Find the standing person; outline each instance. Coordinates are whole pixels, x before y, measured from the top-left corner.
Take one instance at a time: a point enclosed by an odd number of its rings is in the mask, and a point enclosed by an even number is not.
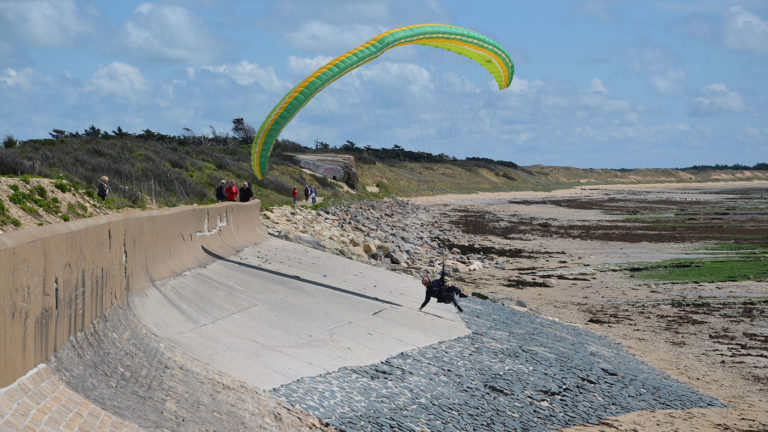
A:
[[[307,186],[306,184],[304,190],[305,202],[307,202],[308,201],[310,192],[308,184]]]
[[[247,182],[243,182],[241,189],[240,187],[239,196],[239,200],[242,202],[246,202],[250,201],[253,197],[253,193],[249,186]]]
[[[109,187],[107,183],[108,181],[108,177],[106,176],[102,176],[98,184],[97,189],[97,195],[103,200],[101,201],[105,201],[107,196],[109,192]]]
[[[314,184],[311,188],[310,193],[312,204],[315,204],[316,202],[316,189]]]
[[[223,202],[227,201],[227,196],[225,190],[226,186],[226,182],[225,180],[221,180],[219,185],[215,189],[215,196],[218,202]]]
[[[469,297],[457,287],[452,285],[447,285],[445,282],[445,271],[443,267],[440,278],[432,281],[426,276],[421,280],[426,289],[425,299],[419,309],[420,311],[428,304],[432,297],[436,298],[438,303],[453,303],[459,312],[463,312],[463,310],[457,302],[455,298],[455,294],[462,298]]]
[[[226,188],[225,193],[226,191],[226,197],[227,201],[236,201],[239,193],[238,189],[235,184],[235,180],[230,180],[230,185]]]
[[[296,186],[293,189],[292,194],[293,200],[293,204],[295,205],[297,201],[298,195],[298,190]]]

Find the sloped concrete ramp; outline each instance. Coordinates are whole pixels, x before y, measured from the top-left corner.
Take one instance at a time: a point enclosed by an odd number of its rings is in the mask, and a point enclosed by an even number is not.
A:
[[[155,284],[144,293],[129,297],[130,308],[151,331],[187,353],[227,374],[262,389],[269,389],[301,378],[335,370],[341,367],[375,363],[402,352],[468,334],[468,330],[452,305],[431,305],[428,314],[416,310],[423,299],[423,287],[413,278],[277,239],[270,239],[250,247],[232,257],[224,257],[209,249],[205,252],[217,259],[214,263]]]
[[[640,362],[611,341],[578,329],[478,299],[463,299],[467,313],[459,315],[452,306],[432,303],[424,312],[417,311],[424,290],[416,279],[263,235],[256,203],[180,209],[144,214],[107,217],[5,238],[0,265],[14,278],[1,278],[0,376],[12,385],[0,389],[0,430],[328,430],[329,426],[350,430],[384,430],[427,427],[431,430],[544,430],[581,423],[596,423],[601,417],[644,409],[681,409],[725,406]],[[18,371],[35,360],[49,365],[26,375]],[[43,261],[47,270],[40,276],[36,267]],[[62,252],[80,249],[80,256]]]

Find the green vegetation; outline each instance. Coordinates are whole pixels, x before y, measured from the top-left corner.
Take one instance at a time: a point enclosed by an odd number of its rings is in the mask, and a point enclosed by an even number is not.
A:
[[[87,206],[79,202],[77,204],[71,203],[67,204],[67,211],[68,215],[73,215],[79,218],[86,217],[88,210]]]
[[[56,216],[65,221],[69,221],[73,217],[81,218],[88,217],[88,206],[81,202],[67,204],[66,212],[62,212],[62,201],[47,189],[43,183],[32,184],[30,178],[40,178],[35,176],[18,177],[21,184],[15,183],[7,184],[12,193],[7,196],[8,201],[14,204],[21,210],[38,219],[37,224],[40,225],[45,223],[41,219],[41,211]],[[16,218],[12,218],[8,209],[4,202],[0,199],[0,226],[10,224],[19,227],[23,224]],[[65,193],[69,192],[78,193],[78,188],[63,180],[58,180],[53,183],[54,188]]]
[[[3,147],[8,149],[15,148],[18,144],[18,140],[17,140],[11,135],[6,135],[4,139],[3,140]]]
[[[248,181],[263,206],[286,205],[291,203],[290,193],[294,186],[302,189],[304,184],[317,185],[319,196],[326,200],[360,199],[485,191],[550,190],[588,184],[659,182],[677,182],[728,179],[728,169],[743,176],[744,166],[693,167],[687,170],[665,169],[602,170],[537,166],[521,167],[513,162],[474,157],[460,159],[447,155],[407,150],[397,143],[388,148],[361,147],[349,140],[336,146],[317,141],[312,148],[287,140],[278,140],[273,148],[265,179],[257,180],[250,167],[250,146],[254,131],[242,118],[233,119],[232,135],[211,129],[210,135],[198,135],[188,128],[179,136],[166,135],[146,129],[139,133],[126,132],[119,127],[111,132],[91,126],[79,133],[53,128],[49,138],[20,141],[0,149],[0,175],[20,176],[27,185],[36,176],[57,179],[53,186],[66,194],[72,189],[94,198],[99,176],[108,175],[111,192],[105,206],[109,208],[135,207],[140,208],[214,203],[214,187],[222,180]],[[355,159],[359,182],[351,181],[352,188],[298,167],[293,158],[294,153],[330,153],[350,155]],[[365,186],[378,186],[378,192],[369,192]],[[761,169],[766,164],[757,164],[751,170]]]
[[[34,216],[39,216],[39,211],[34,207],[26,203],[20,203],[22,204],[17,204],[19,208],[26,212],[27,213]]]
[[[67,193],[72,191],[73,190],[72,186],[68,183],[63,181],[55,181],[53,184],[54,187],[64,193]]]
[[[726,243],[715,243],[708,246],[706,250],[721,252],[725,252],[729,254],[711,258],[683,258],[651,263],[634,263],[629,268],[635,278],[651,280],[661,280],[683,282],[723,282],[752,280],[757,281],[768,281],[768,247],[759,245],[736,244]]]
[[[58,215],[61,210],[61,204],[59,199],[54,196],[49,196],[47,191],[43,185],[39,184],[31,187],[26,191],[21,190],[20,185],[12,184],[8,186],[14,192],[7,198],[27,213],[35,216],[39,215],[39,211],[30,204],[34,204],[39,208],[48,213],[54,215]]]
[[[0,226],[3,226],[9,224],[19,227],[21,226],[21,221],[18,219],[11,216],[9,210],[2,199],[0,197]]]
[[[768,247],[763,245],[747,244],[725,243],[712,243],[705,248],[705,250],[720,251],[741,251],[752,252],[757,253],[768,254]]]

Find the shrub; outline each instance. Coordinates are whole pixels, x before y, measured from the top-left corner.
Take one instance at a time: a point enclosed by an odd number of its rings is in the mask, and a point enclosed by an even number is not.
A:
[[[33,197],[33,202],[39,207],[46,212],[50,214],[56,215],[60,213],[61,208],[60,207],[60,201],[54,197],[54,199],[48,200],[41,198]]]
[[[0,175],[20,175],[29,172],[30,169],[29,164],[20,158],[17,151],[8,149],[0,149]]]
[[[21,222],[16,218],[12,217],[9,210],[6,206],[2,199],[0,199],[0,227],[9,223],[17,227],[21,227]]]
[[[53,184],[54,187],[59,190],[63,193],[67,193],[71,191],[72,190],[72,186],[68,183],[63,181],[55,181]]]
[[[8,186],[14,191],[8,198],[11,202],[19,206],[26,203],[27,201],[31,200],[31,196],[28,193],[21,191],[18,185],[13,184]]]
[[[68,213],[77,217],[86,217],[88,212],[88,207],[80,202],[75,203],[67,203],[67,211]]]
[[[70,217],[69,214],[63,214],[59,216],[61,217],[61,219],[66,222],[70,221]]]
[[[32,188],[32,191],[36,193],[39,197],[43,198],[47,198],[48,196],[48,192],[45,187],[41,184],[38,184]]]
[[[31,215],[39,215],[39,211],[35,208],[25,203],[23,203],[18,205],[20,209]]]
[[[12,149],[17,147],[18,145],[18,141],[11,135],[6,135],[3,141],[3,144],[4,148],[8,149]]]

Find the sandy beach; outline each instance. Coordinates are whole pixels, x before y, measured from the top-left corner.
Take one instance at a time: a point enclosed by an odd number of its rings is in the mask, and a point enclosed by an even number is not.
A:
[[[724,401],[730,408],[639,412],[602,421],[599,425],[574,427],[571,431],[659,431],[682,430],[768,431],[768,331],[767,308],[768,285],[765,281],[680,283],[634,279],[630,272],[609,270],[622,263],[657,261],[692,253],[703,244],[679,232],[644,231],[626,220],[628,214],[653,211],[673,213],[693,209],[747,208],[758,209],[746,216],[722,210],[722,227],[755,228],[754,234],[766,236],[768,182],[720,183],[588,186],[551,192],[514,192],[424,197],[409,200],[429,207],[446,223],[454,224],[473,236],[476,249],[508,250],[508,265],[459,275],[456,279],[466,291],[482,292],[498,299],[509,299],[509,305],[522,300],[527,310],[608,336],[626,347],[634,355],[695,389]],[[729,241],[729,233],[723,232],[722,241]]]

